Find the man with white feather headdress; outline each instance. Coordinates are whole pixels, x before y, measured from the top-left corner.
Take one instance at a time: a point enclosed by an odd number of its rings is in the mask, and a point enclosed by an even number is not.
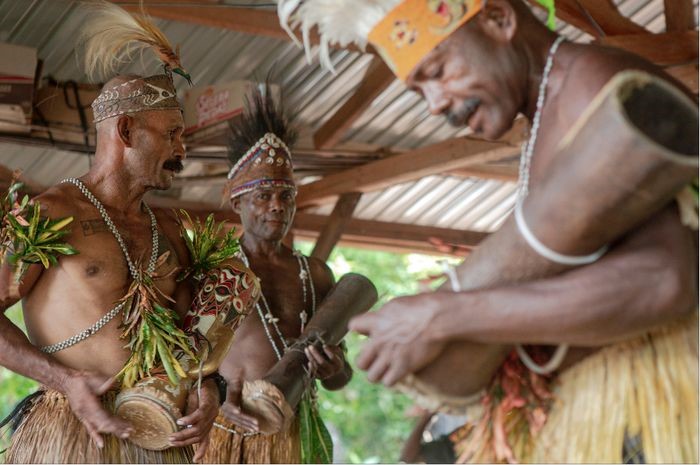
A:
[[[467,411],[475,419],[453,435],[460,461],[487,462],[694,462],[698,460],[698,386],[696,245],[670,200],[697,172],[697,131],[684,162],[689,168],[669,192],[638,185],[623,186],[626,192],[658,201],[645,207],[636,222],[630,220],[630,204],[614,204],[615,219],[624,218],[625,226],[606,243],[582,245],[561,232],[555,221],[534,223],[540,233],[546,230],[549,248],[533,234],[532,210],[546,201],[565,212],[577,179],[591,179],[605,165],[604,173],[624,173],[623,164],[636,163],[637,159],[606,165],[619,148],[612,140],[617,134],[607,133],[611,144],[598,152],[558,159],[565,135],[583,126],[578,119],[590,115],[589,104],[623,77],[636,75],[632,87],[655,81],[681,102],[688,120],[697,122],[697,106],[678,90],[682,85],[646,60],[617,49],[566,42],[554,32],[554,0],[537,0],[549,9],[548,30],[521,0],[278,0],[280,22],[296,40],[292,30],[300,26],[308,53],[312,28],[319,32],[321,63],[332,70],[329,45],[371,45],[401,81],[424,98],[432,115],[443,114],[454,126],[467,126],[489,140],[503,136],[520,113],[533,123],[530,138],[523,148],[518,198],[514,217],[470,255],[451,277],[452,292],[436,292],[398,298],[373,313],[354,318],[350,328],[370,336],[357,362],[371,381],[400,386],[433,409]],[[580,198],[585,209],[607,203],[598,190]],[[560,347],[528,355],[521,343],[545,344]],[[584,238],[598,237],[613,227],[609,222]],[[684,117],[670,116],[663,122],[682,126]],[[553,184],[558,188],[548,197],[535,195]],[[568,164],[590,159],[575,171]],[[597,176],[610,181],[600,191],[621,180]]]
[[[131,329],[124,315],[134,302],[147,303],[159,312],[158,321],[170,329],[160,335],[157,354],[168,371],[183,361],[173,358],[173,344],[186,344],[184,333],[173,326],[187,311],[192,296],[188,281],[177,282],[176,271],[189,264],[189,255],[176,220],[167,214],[153,211],[142,201],[146,191],[169,189],[185,157],[182,110],[177,98],[171,73],[187,76],[167,39],[146,16],[133,16],[108,2],[92,2],[85,25],[86,67],[89,74],[114,75],[117,66],[132,60],[128,50],[152,49],[162,61],[165,73],[151,76],[117,76],[108,81],[92,105],[97,132],[95,159],[87,174],[61,182],[36,198],[49,218],[73,217],[75,227],[65,240],[79,253],[61,258],[57,265],[45,270],[32,264],[17,287],[12,285],[8,262],[4,264],[0,289],[3,310],[21,299],[29,339],[4,316],[0,317],[0,365],[39,382],[42,389],[22,402],[12,415],[14,433],[4,461],[11,463],[190,463],[193,458],[193,444],[200,443],[199,457],[206,451],[206,438],[218,411],[221,388],[214,379],[204,379],[199,390],[188,390],[186,408],[164,447],[152,450],[137,446],[133,441],[139,422],[128,423],[113,414],[116,390],[152,369],[153,354],[145,366],[131,366],[139,340],[123,340]],[[143,294],[139,297],[128,296],[132,288]]]

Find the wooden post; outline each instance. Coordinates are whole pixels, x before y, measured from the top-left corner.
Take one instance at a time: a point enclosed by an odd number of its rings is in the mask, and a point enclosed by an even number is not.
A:
[[[313,249],[311,256],[319,259],[323,261],[327,261],[333,249],[339,240],[346,225],[351,218],[354,211],[362,195],[363,194],[354,192],[341,195],[338,200],[326,224],[320,234]]]

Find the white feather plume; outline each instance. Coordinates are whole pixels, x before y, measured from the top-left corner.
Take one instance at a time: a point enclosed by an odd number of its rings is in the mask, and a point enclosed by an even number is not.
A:
[[[281,25],[297,44],[298,41],[293,31],[297,28],[301,28],[304,48],[306,52],[307,60],[311,63],[311,53],[310,32],[316,26],[320,37],[319,59],[323,67],[335,73],[330,57],[330,47],[332,43],[344,47],[353,44],[364,50],[366,46],[368,36],[376,24],[402,0],[278,0],[278,14]]]

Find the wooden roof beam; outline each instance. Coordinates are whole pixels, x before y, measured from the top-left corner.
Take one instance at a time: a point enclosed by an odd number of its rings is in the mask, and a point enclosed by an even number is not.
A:
[[[664,0],[664,11],[666,23],[666,30],[669,32],[679,32],[691,30],[695,29],[695,17],[693,4],[693,0]]]
[[[297,197],[297,206],[302,207],[330,202],[338,195],[349,192],[368,192],[385,188],[396,184],[415,180],[423,177],[442,173],[476,164],[499,160],[517,155],[521,151],[519,147],[501,142],[493,142],[467,137],[459,137],[410,151],[326,176],[315,182],[300,186]]]
[[[381,58],[375,57],[370,65],[362,81],[355,92],[316,132],[313,137],[315,147],[319,149],[330,149],[339,143],[342,137],[346,132],[380,94],[395,80],[395,76]]]
[[[636,34],[648,32],[645,28],[635,23],[628,18],[622,15],[612,0],[557,0],[555,4],[557,17],[567,23],[595,37],[624,34]],[[531,4],[543,8],[537,0],[529,0]]]
[[[598,39],[598,43],[623,49],[629,52],[634,53],[660,66],[667,66],[690,63],[698,61],[698,31],[687,31],[683,32],[670,32],[655,34],[650,33],[627,35],[609,36]]]
[[[288,41],[292,40],[287,33],[280,25],[276,10],[238,7],[234,5],[227,5],[215,0],[147,0],[146,12],[153,17],[203,26],[230,30]],[[110,0],[114,3],[121,4],[125,10],[138,13],[140,9],[133,0]],[[312,30],[310,36],[310,42],[315,45],[319,43],[319,37],[316,31]],[[358,51],[357,47],[351,46],[347,50]],[[301,42],[301,32],[296,32],[297,37]],[[160,2],[169,6],[157,6]],[[192,3],[198,3],[202,6],[192,6]],[[368,48],[368,53],[373,53],[373,49]],[[181,2],[183,6],[173,5]]]
[[[466,231],[428,226],[385,222],[350,218],[343,227],[340,242],[379,249],[411,252],[439,253],[453,255],[464,255],[464,251],[476,247],[489,233],[473,231]],[[152,207],[161,209],[184,208],[194,218],[204,219],[212,212],[217,221],[226,221],[235,225],[240,225],[240,217],[231,210],[218,209],[212,205],[195,202],[187,202],[150,195],[148,202]],[[297,237],[313,239],[320,235],[330,220],[330,216],[297,212],[291,229]]]

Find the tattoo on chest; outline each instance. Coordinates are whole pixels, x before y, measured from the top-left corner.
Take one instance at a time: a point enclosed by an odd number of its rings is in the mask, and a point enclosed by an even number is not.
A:
[[[80,222],[84,236],[88,236],[103,232],[107,232],[109,231],[105,222],[101,219],[94,219],[90,220],[86,220]]]

